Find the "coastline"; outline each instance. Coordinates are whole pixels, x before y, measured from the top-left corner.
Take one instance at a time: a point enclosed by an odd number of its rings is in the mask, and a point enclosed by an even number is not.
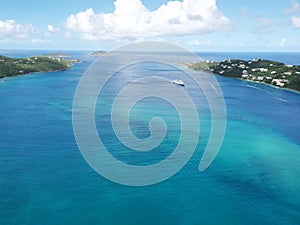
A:
[[[251,82],[252,83],[260,83],[274,87],[292,91],[300,94],[300,67],[292,64],[285,64],[281,62],[277,61],[273,61],[266,59],[262,59],[256,58],[248,61],[243,60],[239,59],[229,59],[221,61],[211,61],[207,60],[189,64],[187,63],[183,64],[193,70],[198,70],[210,73],[224,77],[227,77]]]
[[[264,85],[280,90],[284,90],[298,94],[300,94],[300,91],[294,90],[295,89],[284,88],[273,85],[267,83],[261,82],[250,80],[243,79],[239,78],[230,77],[224,77],[226,78],[231,78],[237,80],[244,81],[250,83],[260,84]],[[213,74],[221,77],[223,77],[225,76],[222,76],[218,74]]]
[[[48,56],[40,56],[24,58],[7,57],[7,56],[0,55],[0,79],[8,77],[11,77],[27,75],[32,73],[47,72],[54,72],[70,70],[73,65],[81,61],[77,59],[67,58],[63,57],[61,53],[58,57],[58,54],[51,54]]]
[[[292,89],[286,88],[278,87],[274,85],[268,84],[263,82],[259,82],[251,80],[248,80],[240,78],[231,77],[223,76],[219,74],[211,72],[206,71],[202,71],[209,74],[212,74],[219,77],[231,79],[242,81],[250,83],[260,84],[264,85],[280,90],[284,90],[298,94],[300,94],[300,91]],[[195,71],[194,69],[190,68],[188,64],[184,63],[181,63],[179,64],[187,68],[188,69]]]
[[[3,79],[11,77],[26,76],[31,74],[42,73],[51,73],[55,72],[66,71],[71,70],[71,67],[70,67],[67,69],[56,70],[50,71],[39,71],[26,73],[20,74],[9,75],[0,77],[0,80]]]

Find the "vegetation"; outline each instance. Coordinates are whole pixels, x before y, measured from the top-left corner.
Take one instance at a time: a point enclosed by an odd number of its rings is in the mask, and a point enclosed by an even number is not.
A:
[[[64,53],[50,53],[41,55],[43,57],[68,57],[70,56]]]
[[[91,54],[91,55],[96,56],[110,56],[113,54],[102,50],[99,51],[96,51],[92,53]]]
[[[196,70],[200,70],[212,72],[221,76],[237,78],[270,84],[278,87],[282,87],[300,91],[300,66],[288,65],[278,62],[268,60],[258,59],[254,59],[247,61],[236,59],[232,59],[219,62],[208,61],[188,64],[189,67]]]
[[[6,77],[8,76],[21,75],[26,74],[34,72],[49,72],[69,69],[72,64],[78,60],[61,58],[47,57],[41,57],[19,58],[11,58],[3,56],[0,56],[0,78]]]

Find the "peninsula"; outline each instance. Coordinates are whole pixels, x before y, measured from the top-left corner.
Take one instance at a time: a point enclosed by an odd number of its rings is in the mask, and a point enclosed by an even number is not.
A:
[[[242,60],[238,59],[230,59],[221,62],[209,61],[208,60],[190,64],[185,64],[190,68],[196,70],[201,70],[214,73],[225,77],[229,77],[264,83],[278,87],[291,89],[293,90],[300,91],[300,66],[291,65],[287,65],[279,62],[262,59],[254,59],[247,61]]]
[[[0,55],[0,78],[11,76],[20,75],[36,72],[49,72],[66,70],[70,69],[71,65],[76,62],[79,62],[79,60],[57,56],[40,56],[25,58],[12,58]]]

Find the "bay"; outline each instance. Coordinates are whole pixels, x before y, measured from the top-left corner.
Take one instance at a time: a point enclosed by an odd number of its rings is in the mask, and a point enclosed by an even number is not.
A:
[[[107,180],[96,173],[84,160],[76,144],[72,124],[72,104],[77,85],[82,75],[95,59],[86,52],[73,52],[63,51],[82,60],[68,71],[49,73],[39,73],[2,79],[0,83],[0,164],[1,168],[0,191],[0,224],[133,224],[298,224],[300,220],[300,131],[300,102],[299,93],[254,83],[216,76],[223,91],[227,112],[227,127],[223,144],[216,159],[210,167],[202,173],[198,171],[199,162],[209,138],[210,126],[209,108],[201,91],[192,85],[186,86],[186,90],[195,100],[200,113],[201,137],[196,150],[188,164],[174,176],[164,182],[144,187],[132,187],[120,185]],[[99,134],[107,145],[112,147],[112,154],[117,158],[131,164],[142,165],[158,162],[169,155],[178,141],[179,123],[178,116],[171,105],[154,98],[143,101],[132,111],[132,130],[137,136],[144,138],[149,136],[148,122],[151,117],[161,114],[170,128],[170,133],[157,152],[140,155],[120,146],[115,146],[117,139],[109,125],[111,117],[105,117],[109,112],[110,101],[124,83],[130,80],[151,75],[164,76],[170,79],[181,74],[178,69],[159,64],[144,63],[132,66],[122,71],[108,83],[103,98],[99,100],[96,112],[96,119]],[[198,53],[199,57],[210,60],[219,60],[227,58],[251,59],[263,56],[290,64],[299,64],[299,53],[266,53],[258,55],[243,53]],[[30,51],[9,51],[10,56],[27,57],[38,53]],[[7,51],[0,51],[4,55]]]

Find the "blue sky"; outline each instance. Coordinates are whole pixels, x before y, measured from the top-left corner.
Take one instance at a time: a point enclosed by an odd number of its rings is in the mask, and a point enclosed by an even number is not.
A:
[[[298,0],[238,0],[183,0],[179,1],[157,0],[48,0],[41,1],[33,0],[10,0],[1,2],[0,15],[0,49],[59,49],[90,50],[97,49],[111,50],[121,45],[135,41],[152,40],[165,41],[178,44],[188,49],[198,51],[300,51],[300,6]]]

